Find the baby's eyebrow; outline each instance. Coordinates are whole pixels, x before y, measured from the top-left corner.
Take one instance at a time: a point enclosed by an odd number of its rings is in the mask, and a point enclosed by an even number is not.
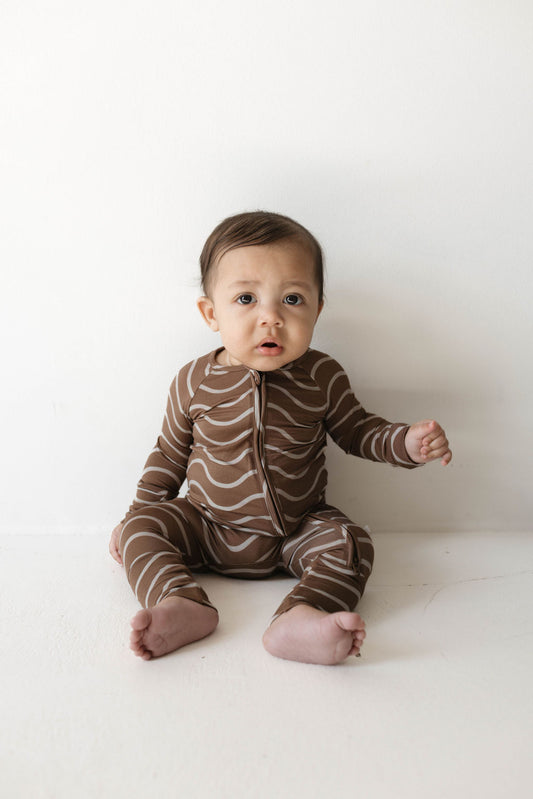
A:
[[[282,285],[285,286],[293,286],[298,287],[309,290],[312,289],[312,284],[306,281],[301,281],[296,280],[292,281],[288,281]]]

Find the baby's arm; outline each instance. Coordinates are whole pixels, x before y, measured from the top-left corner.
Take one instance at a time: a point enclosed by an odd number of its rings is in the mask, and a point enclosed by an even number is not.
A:
[[[126,515],[112,531],[109,546],[110,555],[122,566],[122,560],[119,550],[120,533],[125,522],[133,512],[147,505],[164,502],[177,496],[185,476],[192,438],[191,422],[182,407],[182,400],[179,396],[179,385],[187,381],[187,375],[182,369],[171,385],[168,397],[166,410],[161,433],[154,448],[148,457],[141,478],[138,482],[136,496]]]
[[[410,426],[402,423],[392,423],[374,414],[368,413],[355,398],[351,389],[347,375],[339,364],[333,359],[323,355],[313,370],[318,386],[322,388],[329,407],[325,418],[326,428],[338,445],[345,451],[366,459],[385,462],[405,468],[413,468],[439,458],[443,465],[447,465],[452,457],[446,434],[440,425],[434,420],[426,420]]]
[[[449,443],[444,430],[435,420],[425,420],[411,425],[406,434],[405,441],[405,447],[411,459],[416,463],[423,464],[440,458],[442,465],[446,465],[452,460],[452,453],[449,447]]]

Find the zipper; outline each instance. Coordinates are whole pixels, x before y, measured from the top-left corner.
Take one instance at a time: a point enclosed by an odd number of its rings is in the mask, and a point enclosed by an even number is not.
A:
[[[266,487],[264,491],[265,502],[269,513],[278,532],[285,536],[287,535],[283,521],[283,516],[279,508],[277,500],[268,472],[265,458],[263,416],[266,403],[266,388],[263,374],[255,370],[251,370],[252,378],[255,385],[254,392],[254,408],[255,426],[254,447],[256,451],[256,460],[259,472],[263,479]]]

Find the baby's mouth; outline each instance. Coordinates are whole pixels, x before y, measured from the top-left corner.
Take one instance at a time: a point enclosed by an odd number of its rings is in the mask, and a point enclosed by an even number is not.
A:
[[[277,355],[281,353],[283,348],[276,340],[270,339],[266,339],[259,344],[257,348],[259,352],[265,355]]]

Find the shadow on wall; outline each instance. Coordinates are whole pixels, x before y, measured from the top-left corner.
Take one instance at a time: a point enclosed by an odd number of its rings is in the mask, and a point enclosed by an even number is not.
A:
[[[391,420],[410,423],[428,418],[436,418],[446,430],[455,458],[447,468],[436,462],[417,470],[404,470],[347,456],[331,442],[328,447],[329,490],[328,501],[342,509],[355,521],[377,531],[441,531],[497,528],[507,523],[520,497],[512,498],[502,490],[508,482],[501,458],[490,460],[487,449],[495,439],[491,432],[498,409],[499,389],[486,373],[486,364],[476,357],[467,338],[463,342],[457,327],[452,335],[432,321],[431,310],[420,310],[417,296],[404,291],[400,297],[393,289],[387,293],[377,284],[372,291],[372,278],[359,281],[356,287],[334,285],[331,299],[316,332],[314,346],[335,356],[348,373],[356,396],[366,409]],[[492,383],[495,392],[485,391]]]

